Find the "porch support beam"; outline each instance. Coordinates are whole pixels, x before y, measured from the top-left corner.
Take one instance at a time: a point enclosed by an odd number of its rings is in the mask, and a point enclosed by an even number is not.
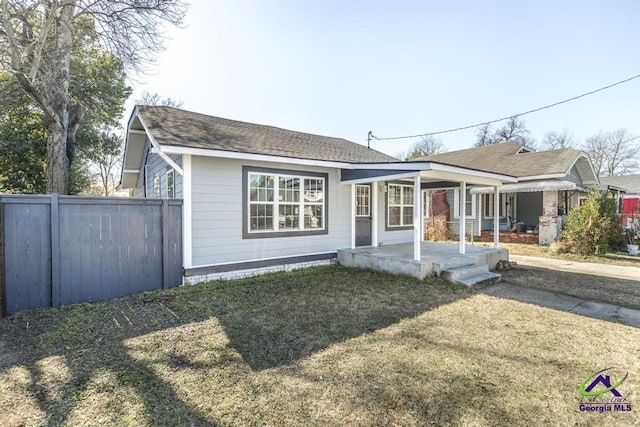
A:
[[[193,266],[192,253],[193,249],[192,226],[192,159],[191,155],[182,155],[183,173],[183,253],[183,265],[185,269],[191,268]]]
[[[462,181],[460,184],[460,197],[459,216],[460,220],[459,229],[459,253],[464,255],[466,250],[465,248],[466,226],[466,182]]]
[[[351,202],[351,249],[356,249],[356,185],[351,183],[351,198],[350,196]]]
[[[499,187],[495,186],[493,194],[494,194],[494,222],[493,226],[494,230],[494,248],[499,248],[499,212],[500,204]]]
[[[420,231],[422,227],[420,226],[421,218],[420,208],[421,192],[421,180],[420,175],[414,176],[414,184],[413,219],[414,233],[413,237],[414,251],[414,261],[420,261],[421,257],[421,250],[420,252],[421,244]]]
[[[379,188],[378,181],[374,181],[372,184],[371,205],[370,209],[371,219],[371,243],[373,247],[378,247],[378,196]]]

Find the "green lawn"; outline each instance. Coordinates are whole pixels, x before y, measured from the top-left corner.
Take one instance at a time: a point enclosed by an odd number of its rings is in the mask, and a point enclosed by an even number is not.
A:
[[[640,394],[640,329],[633,328],[485,295],[437,280],[419,281],[411,278],[334,266],[236,281],[220,282],[135,296],[98,304],[82,304],[55,309],[36,310],[0,320],[0,425],[33,425],[427,425],[638,425],[640,402],[635,396],[633,413],[584,414],[578,411],[580,383],[591,373],[614,365],[630,375],[619,391]]]

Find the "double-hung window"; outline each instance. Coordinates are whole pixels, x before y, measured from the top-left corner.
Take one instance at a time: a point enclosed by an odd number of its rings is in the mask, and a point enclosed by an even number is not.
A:
[[[327,178],[326,174],[311,174],[306,172],[284,171],[265,169],[252,169],[246,166],[243,172],[245,176],[244,219],[243,234],[244,238],[258,237],[281,236],[320,234],[326,233],[326,204]]]
[[[494,193],[489,193],[484,195],[484,204],[483,208],[484,212],[484,218],[494,218]],[[501,193],[499,196],[499,217],[504,218],[507,211],[507,194]]]
[[[466,189],[466,194],[465,217],[468,218],[475,219],[476,205],[476,196],[470,192],[470,189]],[[454,218],[460,218],[460,190],[455,188],[454,193],[454,205],[453,210],[454,214]]]
[[[388,228],[403,227],[413,226],[413,212],[414,208],[413,204],[414,190],[413,185],[395,184],[389,184],[387,194],[387,224]]]
[[[167,171],[166,176],[167,194],[167,198],[171,199],[176,197],[175,196],[175,172],[172,168],[171,170]]]

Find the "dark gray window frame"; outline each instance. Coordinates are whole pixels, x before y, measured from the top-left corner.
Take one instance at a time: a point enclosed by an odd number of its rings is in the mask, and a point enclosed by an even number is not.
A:
[[[295,170],[257,167],[242,165],[242,239],[272,238],[323,235],[328,234],[329,230],[329,173],[323,173]],[[320,178],[324,179],[324,228],[320,230],[279,231],[257,232],[249,232],[248,221],[249,210],[248,189],[248,176],[250,172],[255,173],[290,175],[313,178]]]
[[[387,191],[385,193],[385,231],[400,231],[413,230],[414,226],[413,224],[408,226],[398,226],[390,227],[388,222],[389,208],[388,196],[389,192],[388,186],[394,184],[399,185],[410,186],[414,186],[406,182],[400,181],[389,181],[384,183],[387,187]]]

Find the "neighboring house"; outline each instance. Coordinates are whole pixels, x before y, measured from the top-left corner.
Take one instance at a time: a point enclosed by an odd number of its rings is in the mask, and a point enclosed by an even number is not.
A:
[[[269,271],[287,265],[303,266],[327,262],[336,256],[336,250],[361,246],[413,242],[413,260],[420,260],[421,216],[420,187],[442,181],[465,188],[468,183],[496,188],[517,181],[511,176],[430,162],[407,163],[347,140],[291,131],[273,127],[219,118],[163,106],[136,106],[128,123],[121,187],[134,189],[134,197],[175,197],[183,199],[183,259],[186,281],[191,283],[221,277],[237,277],[253,272]],[[464,242],[460,241],[459,251],[464,254]]]
[[[640,174],[635,175],[612,176],[600,177],[600,184],[608,186],[613,186],[622,189],[625,193],[620,195],[621,199],[620,208],[620,212],[626,216],[624,225],[631,228],[631,222],[635,219],[640,218]]]
[[[506,184],[500,188],[499,212],[495,212],[495,207],[493,191],[490,187],[476,186],[467,189],[467,203],[466,207],[467,229],[472,229],[475,235],[479,235],[484,231],[493,231],[495,215],[499,217],[499,230],[506,231],[514,229],[521,231],[538,232],[539,244],[548,245],[559,239],[563,217],[570,209],[579,204],[579,195],[598,184],[598,180],[589,157],[585,152],[571,148],[567,148],[545,151],[534,151],[518,143],[506,142],[428,156],[416,159],[418,161],[434,161],[446,164],[518,177],[518,182]],[[440,205],[444,197],[451,207],[450,212],[452,231],[457,235],[460,213],[458,208],[461,191],[457,188],[435,194]]]

